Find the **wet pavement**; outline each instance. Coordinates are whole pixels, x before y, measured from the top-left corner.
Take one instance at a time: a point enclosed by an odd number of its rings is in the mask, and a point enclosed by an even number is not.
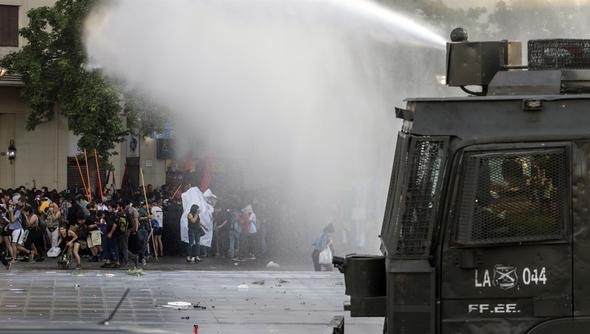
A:
[[[325,333],[332,316],[345,314],[342,310],[343,302],[348,298],[344,295],[343,276],[337,272],[321,273],[298,271],[253,271],[187,270],[167,271],[146,269],[143,276],[132,276],[121,270],[55,270],[37,270],[24,268],[42,264],[18,264],[12,271],[0,273],[0,326],[33,324],[34,323],[69,326],[73,324],[96,323],[106,319],[123,294],[126,288],[130,288],[130,293],[111,322],[112,326],[140,325],[149,328],[157,328],[179,333],[192,333],[194,323],[198,324],[200,333]],[[346,333],[380,333],[383,319],[354,319],[346,318]],[[183,310],[174,309],[161,306],[174,301],[185,301],[199,306]]]

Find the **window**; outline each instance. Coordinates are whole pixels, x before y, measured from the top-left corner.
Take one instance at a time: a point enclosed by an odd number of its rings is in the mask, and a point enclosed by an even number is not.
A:
[[[459,182],[459,193],[457,242],[461,244],[487,244],[507,242],[519,242],[562,239],[564,222],[567,218],[568,194],[568,155],[565,148],[552,148],[517,151],[466,152],[464,156],[462,171]]]
[[[418,258],[427,256],[430,249],[431,238],[441,184],[447,145],[446,138],[422,137],[413,137],[410,146],[410,150],[407,157],[399,163],[403,166],[404,177],[400,195],[398,199],[394,199],[397,212],[393,215],[391,223],[393,230],[388,233],[392,233],[396,243],[392,251],[396,257],[409,257]]]
[[[19,30],[18,15],[19,6],[0,5],[0,47],[6,46],[13,47],[18,47]]]

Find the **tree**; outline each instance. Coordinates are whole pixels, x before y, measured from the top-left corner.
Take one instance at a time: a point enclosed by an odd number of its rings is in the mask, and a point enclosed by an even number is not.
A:
[[[103,159],[111,155],[116,143],[121,142],[128,133],[122,118],[121,94],[98,72],[86,69],[87,57],[82,37],[84,20],[98,0],[58,0],[54,7],[41,7],[33,9],[27,13],[31,23],[19,32],[27,43],[21,50],[8,55],[0,61],[0,65],[12,72],[20,74],[24,83],[21,94],[32,110],[27,121],[27,130],[34,130],[39,124],[52,120],[58,111],[68,118],[70,130],[81,138],[78,143],[79,148],[91,150],[95,148]]]

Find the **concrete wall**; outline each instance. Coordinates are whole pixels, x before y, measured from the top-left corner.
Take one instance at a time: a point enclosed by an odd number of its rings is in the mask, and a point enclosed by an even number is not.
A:
[[[37,186],[47,186],[51,188],[61,189],[65,188],[67,181],[67,155],[69,136],[67,128],[67,120],[58,115],[53,121],[39,125],[35,131],[31,132],[26,130],[26,121],[29,113],[29,109],[19,95],[19,87],[0,87],[0,114],[14,114],[14,124],[3,124],[2,131],[10,131],[13,136],[17,153],[14,163],[8,166],[4,160],[2,166],[4,170],[9,169],[12,179],[4,179],[0,187],[13,187],[23,185],[28,187]],[[0,151],[4,151],[7,147],[6,143],[0,143]]]
[[[156,140],[149,138],[142,138],[140,145],[140,166],[143,170],[146,185],[151,184],[155,187],[165,184],[166,160],[156,160],[157,152]]]

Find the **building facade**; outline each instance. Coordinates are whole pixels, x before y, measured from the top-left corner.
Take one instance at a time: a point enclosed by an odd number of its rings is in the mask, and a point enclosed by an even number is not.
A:
[[[17,74],[8,72],[0,77],[0,188],[14,188],[22,185],[29,188],[46,186],[51,189],[63,190],[69,187],[79,185],[80,179],[74,156],[80,153],[77,147],[78,138],[69,131],[67,118],[57,114],[52,121],[41,124],[33,131],[26,131],[26,123],[30,110],[20,95],[22,84]],[[158,186],[165,182],[166,161],[157,159],[156,150],[156,141],[149,138],[136,137],[138,150],[132,155],[128,148],[128,141],[117,145],[116,154],[109,161],[114,168],[109,181],[115,181],[114,187],[120,187],[124,173],[130,178],[131,185],[139,184],[139,168],[143,169],[146,183]],[[25,42],[18,34],[18,30],[28,24],[27,12],[34,7],[54,5],[55,0],[0,0],[0,58],[22,47]],[[12,143],[16,151],[15,160],[10,160],[6,154]]]

